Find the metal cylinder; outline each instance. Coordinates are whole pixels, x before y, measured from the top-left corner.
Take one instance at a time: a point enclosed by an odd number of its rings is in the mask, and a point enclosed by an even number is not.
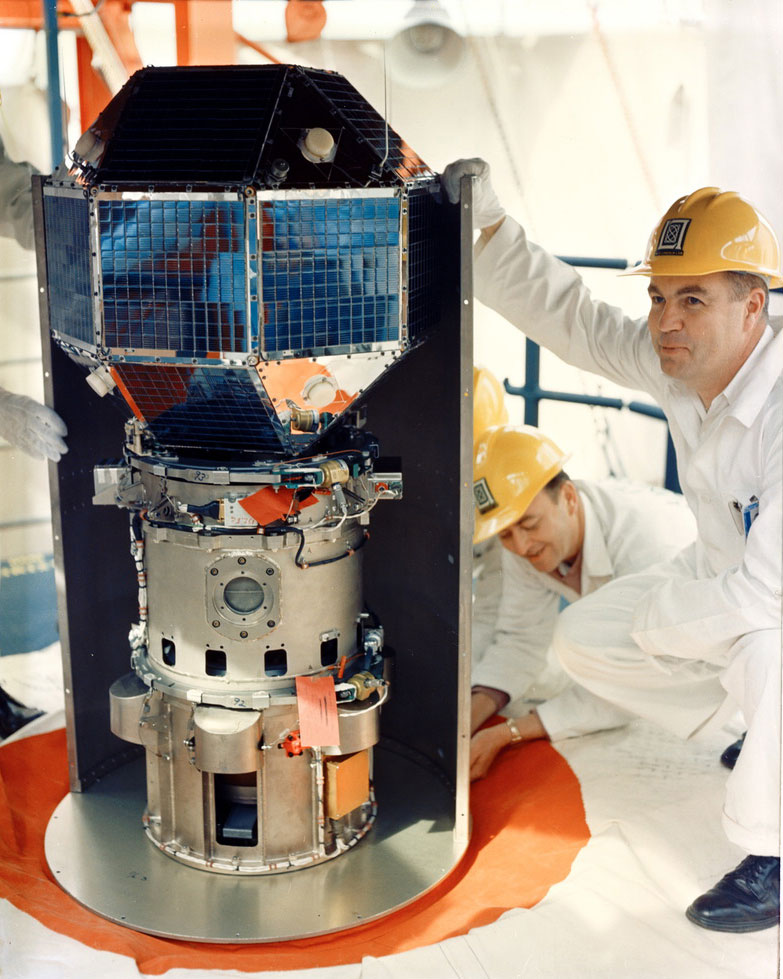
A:
[[[280,522],[264,532],[242,526],[232,501],[250,498],[259,490],[225,470],[175,470],[176,480],[162,467],[138,462],[139,476],[122,484],[142,488],[145,505],[133,519],[132,548],[139,581],[140,622],[132,636],[134,673],[115,682],[110,693],[113,732],[145,748],[147,763],[147,808],[144,818],[147,835],[162,852],[194,867],[219,873],[265,874],[301,868],[331,859],[356,843],[373,824],[375,808],[370,778],[372,746],[378,741],[380,707],[386,695],[385,681],[367,669],[366,662],[380,663],[380,629],[365,626],[361,577],[363,525],[348,516],[346,500],[330,487],[311,499],[293,526]],[[302,743],[296,679],[305,675],[360,677],[354,684],[341,680],[341,695],[357,698],[336,708],[339,743],[312,748]],[[328,468],[347,484],[348,466],[336,462]],[[279,489],[266,489],[267,504],[277,506]]]

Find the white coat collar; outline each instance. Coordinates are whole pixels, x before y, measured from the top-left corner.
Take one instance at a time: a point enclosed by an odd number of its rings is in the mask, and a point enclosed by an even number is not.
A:
[[[710,412],[706,412],[699,396],[689,389],[680,381],[668,379],[668,395],[670,402],[678,405],[677,414],[680,427],[687,441],[693,446],[699,442],[701,424],[709,414],[712,418],[719,412],[728,408],[728,412],[746,427],[750,427],[763,407],[775,382],[780,376],[783,363],[783,332],[777,322],[767,326],[755,348],[735,376],[713,402]]]
[[[774,334],[771,328],[768,324],[758,343],[738,372],[723,391],[722,395],[728,403],[730,413],[746,427],[751,426],[764,405],[774,384],[780,376],[783,363],[783,333]]]
[[[577,485],[579,496],[583,504],[585,520],[585,530],[582,551],[582,568],[581,581],[582,595],[586,594],[591,590],[587,586],[588,581],[592,579],[611,579],[614,575],[614,568],[612,560],[606,545],[606,540],[596,513],[591,501],[583,486]]]

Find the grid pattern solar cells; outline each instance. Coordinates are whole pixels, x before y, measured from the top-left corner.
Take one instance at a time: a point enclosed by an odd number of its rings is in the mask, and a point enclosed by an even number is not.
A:
[[[411,342],[416,340],[434,323],[439,295],[436,279],[437,239],[436,237],[436,210],[439,206],[428,189],[411,190],[408,201],[409,218],[408,231],[408,331]]]
[[[191,184],[198,182],[225,184],[241,183],[253,178],[261,147],[276,105],[279,88],[287,74],[285,66],[172,67],[145,68],[134,74],[120,117],[95,177],[96,182],[113,183],[119,181],[146,184],[163,181]]]
[[[291,199],[261,203],[261,260],[264,351],[270,356],[340,347],[361,350],[372,344],[400,340],[400,206],[398,197],[360,197],[352,199]]]
[[[50,328],[66,338],[71,338],[93,346],[96,342],[93,320],[91,276],[90,277],[89,204],[84,198],[46,195],[44,203],[44,215],[46,234],[46,256],[49,297]]]
[[[385,169],[394,173],[403,180],[432,175],[432,171],[426,165],[388,124],[384,119],[343,76],[336,73],[309,71],[317,87],[355,130],[372,148],[380,160],[385,160]]]
[[[158,364],[154,365],[116,364],[115,369],[140,414],[159,443],[166,447],[257,453],[279,454],[288,449],[288,440],[254,368],[231,368]]]
[[[180,357],[206,356],[210,352],[246,352],[248,343],[245,207],[242,201],[167,200],[104,200],[99,203],[100,245],[100,266],[103,292],[105,343],[110,349],[167,350]]]

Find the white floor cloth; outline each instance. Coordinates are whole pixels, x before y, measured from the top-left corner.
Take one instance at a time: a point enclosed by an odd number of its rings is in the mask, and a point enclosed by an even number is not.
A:
[[[566,741],[557,746],[579,779],[592,838],[575,860],[570,874],[533,909],[509,911],[493,924],[435,945],[345,966],[279,972],[254,973],[272,979],[546,979],[771,979],[778,975],[779,928],[748,935],[720,935],[693,926],[682,913],[689,902],[740,861],[744,854],[726,841],[719,826],[725,771],[718,763],[719,753],[737,735],[733,729],[702,742],[682,742],[643,721],[626,728]],[[134,961],[116,954],[96,951],[51,931],[34,919],[0,900],[0,974],[6,979],[71,979],[87,975],[134,979],[141,975]],[[39,732],[63,724],[58,704],[59,663],[56,646],[40,653],[2,659],[0,679],[20,699],[46,706],[52,712],[15,736]],[[237,971],[172,969],[166,979],[214,979],[252,975]]]

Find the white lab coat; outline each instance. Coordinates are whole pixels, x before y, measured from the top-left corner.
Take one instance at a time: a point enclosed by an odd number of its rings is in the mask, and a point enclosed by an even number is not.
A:
[[[474,599],[474,637],[472,683],[505,691],[512,701],[531,694],[544,669],[562,598],[571,603],[593,592],[616,577],[643,570],[672,557],[695,538],[695,520],[682,497],[668,491],[623,480],[609,479],[597,482],[574,481],[584,508],[585,530],[582,552],[581,594],[550,575],[536,570],[530,562],[496,543],[495,547],[481,557],[481,573]],[[490,640],[481,644],[494,611]]]
[[[736,704],[742,708],[749,731],[745,746],[728,781],[723,825],[730,839],[753,854],[779,852],[780,667],[783,414],[783,335],[777,322],[767,329],[748,361],[706,413],[697,395],[662,372],[643,319],[631,320],[617,308],[593,300],[576,272],[527,240],[521,227],[508,217],[488,243],[477,245],[475,280],[477,297],[567,362],[653,396],[667,415],[677,454],[680,485],[697,521],[698,540],[675,560],[653,571],[610,583],[598,593],[566,609],[558,621],[553,643],[566,671],[595,694],[620,708],[653,719],[686,737],[723,720]],[[758,516],[746,537],[734,524],[732,504],[747,505],[755,495],[759,502]]]
[[[15,238],[25,249],[31,249],[34,244],[34,236],[31,189],[31,176],[38,171],[25,161],[13,162],[7,155],[0,139],[0,236]]]

